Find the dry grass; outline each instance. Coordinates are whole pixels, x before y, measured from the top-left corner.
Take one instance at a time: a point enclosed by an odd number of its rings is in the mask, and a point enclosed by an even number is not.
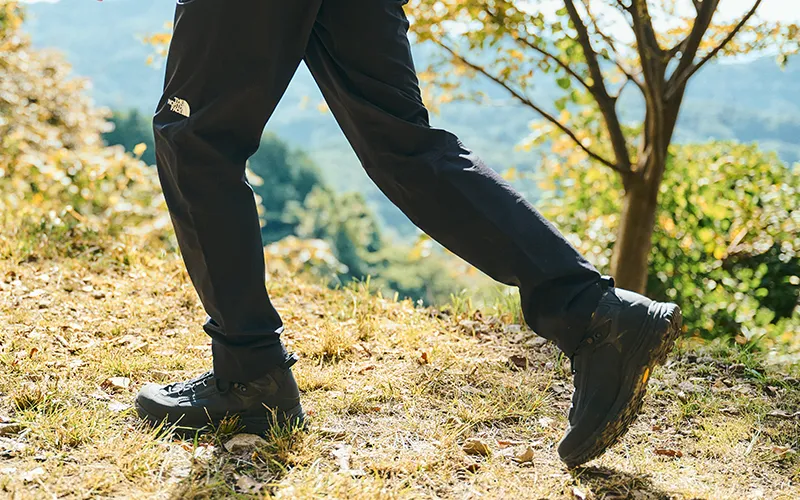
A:
[[[9,422],[0,427],[0,496],[7,498],[247,498],[251,496],[351,498],[722,498],[800,498],[800,420],[769,415],[800,410],[799,381],[762,369],[754,356],[718,349],[696,355],[685,344],[673,363],[656,372],[644,414],[621,443],[590,467],[569,473],[558,460],[554,449],[563,431],[571,391],[568,363],[530,332],[512,324],[519,318],[505,306],[485,318],[463,299],[449,313],[416,309],[410,304],[372,296],[364,286],[335,291],[284,277],[270,282],[271,294],[288,327],[284,340],[304,359],[295,368],[310,418],[310,430],[272,434],[263,446],[242,454],[227,453],[223,446],[235,423],[186,441],[173,438],[168,430],[142,428],[130,406],[137,389],[146,382],[184,379],[210,367],[210,346],[199,326],[205,317],[175,255],[156,256],[130,250],[113,256],[24,262],[0,260],[0,415]],[[490,456],[468,456],[461,447],[468,438],[479,438],[490,447]],[[127,377],[131,382],[128,388],[104,384],[111,377]],[[533,451],[532,461],[519,464],[513,459],[528,447]],[[512,355],[528,358],[527,370],[508,361]]]

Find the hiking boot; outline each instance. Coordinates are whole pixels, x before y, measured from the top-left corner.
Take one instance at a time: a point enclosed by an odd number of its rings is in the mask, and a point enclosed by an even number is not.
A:
[[[261,435],[274,426],[287,427],[303,425],[304,414],[300,401],[298,388],[290,368],[297,360],[296,356],[288,354],[283,364],[272,368],[260,378],[244,384],[217,378],[212,370],[191,380],[162,386],[155,384],[149,384],[142,388],[136,399],[136,407],[140,417],[153,424],[175,425],[179,430],[197,430],[210,426],[217,427],[223,419],[237,417],[242,432]]]
[[[681,330],[682,319],[681,310],[676,304],[655,302],[641,295],[614,287],[612,279],[608,285],[591,320],[586,336],[572,357],[575,390],[569,414],[569,427],[558,448],[561,459],[571,469],[599,456],[625,433],[640,411],[649,377],[654,367],[664,362]]]

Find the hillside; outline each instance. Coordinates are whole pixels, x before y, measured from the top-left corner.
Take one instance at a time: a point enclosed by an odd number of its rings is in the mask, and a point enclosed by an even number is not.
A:
[[[644,413],[619,445],[587,467],[569,473],[558,460],[554,449],[564,429],[571,392],[568,363],[549,345],[522,326],[512,309],[478,311],[459,305],[436,311],[373,296],[363,287],[333,291],[296,278],[274,275],[268,286],[288,327],[284,341],[303,358],[295,368],[310,418],[310,430],[276,434],[254,446],[229,452],[230,427],[183,440],[166,429],[148,430],[140,425],[131,406],[136,391],[147,381],[170,382],[206,370],[210,363],[210,344],[199,326],[204,317],[176,253],[156,254],[118,243],[108,255],[88,253],[79,258],[0,259],[0,495],[9,498],[231,498],[271,494],[278,498],[798,498],[800,425],[800,381],[759,365],[758,357],[710,346],[698,352],[685,341],[672,362],[655,372]],[[463,446],[472,438],[489,447],[486,455],[468,453]]]

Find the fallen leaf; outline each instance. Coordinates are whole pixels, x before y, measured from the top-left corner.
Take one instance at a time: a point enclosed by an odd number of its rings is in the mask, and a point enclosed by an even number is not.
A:
[[[527,369],[531,364],[528,358],[524,356],[516,355],[512,355],[508,359],[512,366],[521,369]]]
[[[724,413],[730,415],[735,416],[740,414],[740,410],[738,408],[732,407],[725,407],[719,410],[721,411],[719,412]]]
[[[481,464],[478,462],[470,462],[465,464],[465,466],[457,470],[458,473],[470,473],[475,474],[480,470]]]
[[[19,477],[25,482],[33,482],[36,478],[45,474],[45,470],[41,467],[36,467],[36,468],[23,474]]]
[[[239,477],[237,477],[236,484],[236,488],[241,492],[245,494],[256,494],[264,487],[264,483],[259,482],[247,475],[235,475]]]
[[[800,411],[790,414],[784,411],[780,410],[776,410],[769,413],[768,416],[781,418],[785,419],[789,419],[800,418]]]
[[[376,368],[375,365],[367,365],[358,370],[357,374],[362,375],[368,371],[374,370]]]
[[[587,494],[577,487],[573,487],[572,494],[573,492],[573,497],[578,499],[581,500],[586,500],[587,496]]]
[[[24,427],[18,423],[2,423],[0,426],[0,436],[10,435],[13,434],[17,434],[22,431]]]
[[[532,463],[534,456],[534,452],[531,447],[527,447],[524,451],[514,457],[514,460],[518,463]]]
[[[781,457],[793,452],[794,450],[789,446],[774,446],[771,448],[772,452]]]
[[[490,450],[488,446],[485,442],[478,438],[468,438],[462,447],[462,449],[466,454],[471,455],[476,455],[487,456],[490,454]]]
[[[338,466],[341,472],[346,472],[350,471],[350,462],[352,450],[352,446],[345,444],[338,444],[334,450],[331,453],[336,460]]]
[[[548,428],[554,421],[555,420],[549,417],[542,417],[538,419],[538,423],[539,427]]]
[[[497,443],[500,448],[506,448],[512,446],[516,446],[524,444],[525,443],[521,441],[499,440],[498,439]]]
[[[779,395],[779,388],[774,386],[769,386],[769,385],[765,387],[765,391],[771,396],[775,397]]]
[[[126,410],[132,407],[130,406],[132,405],[128,404],[114,401],[112,401],[108,403],[108,408],[113,412],[118,413]]]
[[[683,454],[680,450],[666,449],[655,449],[654,451],[656,455],[662,456],[673,457],[679,458],[683,456]]]
[[[339,428],[329,428],[323,427],[316,430],[324,437],[328,439],[335,439],[333,440],[340,439],[346,437],[347,433],[345,429]]]
[[[105,389],[110,389],[114,391],[121,391],[130,389],[131,380],[126,377],[112,377],[105,380],[100,386]]]
[[[267,445],[266,441],[262,438],[256,435],[250,434],[239,434],[234,436],[224,444],[224,448],[230,453],[239,453],[245,451],[250,451],[257,447]]]

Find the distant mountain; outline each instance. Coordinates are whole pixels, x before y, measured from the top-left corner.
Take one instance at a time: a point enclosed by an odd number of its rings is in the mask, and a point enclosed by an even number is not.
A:
[[[148,66],[144,63],[154,51],[140,41],[143,36],[161,31],[173,15],[174,3],[163,0],[107,0],[103,2],[73,0],[54,3],[36,3],[28,6],[27,29],[37,47],[54,47],[64,52],[74,67],[76,73],[90,78],[94,82],[93,97],[101,104],[117,109],[137,108],[149,114],[157,101],[163,81],[162,65]],[[715,64],[705,69],[690,84],[675,139],[682,142],[722,139],[759,142],[763,147],[775,150],[788,162],[800,162],[800,67],[791,60],[787,70],[781,70],[772,60],[765,59],[741,64]],[[363,191],[388,222],[407,233],[409,227],[402,215],[389,205],[364,174],[331,115],[320,113],[316,106],[322,99],[308,71],[302,66],[267,128],[309,153],[337,189]],[[536,155],[515,151],[514,146],[527,135],[529,122],[537,117],[529,110],[513,105],[489,107],[466,103],[454,103],[444,107],[440,116],[432,117],[434,125],[452,130],[496,169],[501,170],[514,166],[521,170],[536,169]],[[424,65],[431,51],[415,46],[419,68]],[[642,109],[633,99],[622,104],[631,108],[624,114],[634,116]],[[553,91],[546,83],[539,90],[546,99]],[[501,95],[488,82],[481,85],[492,94]]]

